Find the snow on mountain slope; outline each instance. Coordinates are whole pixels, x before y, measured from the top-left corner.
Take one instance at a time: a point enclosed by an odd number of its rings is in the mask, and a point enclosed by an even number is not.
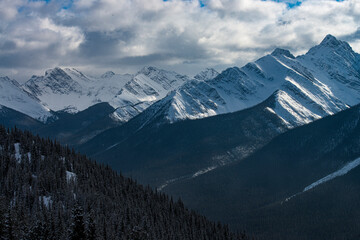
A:
[[[105,77],[99,79],[97,78],[87,76],[75,69],[66,68],[62,69],[57,67],[46,71],[45,76],[34,76],[23,85],[24,89],[35,95],[45,104],[51,109],[55,111],[64,110],[68,112],[77,112],[85,109],[99,102],[108,102],[125,84],[125,83],[131,79],[131,75],[123,75],[109,74]]]
[[[169,122],[187,119],[196,119],[241,110],[255,105],[263,101],[275,92],[276,102],[274,107],[267,109],[281,118],[289,127],[298,126],[340,111],[360,102],[360,56],[352,50],[348,44],[328,35],[319,45],[311,48],[307,54],[295,58],[288,50],[276,49],[272,53],[242,67],[228,68],[220,74],[213,69],[207,69],[198,74],[191,80],[186,76],[152,67],[145,67],[134,75],[119,75],[109,71],[98,78],[86,76],[75,69],[65,68],[56,68],[46,71],[44,76],[34,76],[24,84],[23,88],[40,100],[42,104],[55,111],[63,110],[74,113],[85,109],[99,102],[108,102],[116,109],[112,117],[120,121],[125,122],[137,115],[157,101],[162,100],[154,108],[160,105],[166,106],[167,110],[161,109]]]
[[[195,74],[194,79],[201,80],[209,80],[214,78],[218,76],[219,74],[215,69],[211,68],[206,68],[206,69],[202,71],[196,75]]]
[[[360,99],[359,90],[360,92],[360,55],[354,52],[347,42],[340,41],[328,34],[320,45],[311,48],[307,54],[298,57],[298,61],[312,73],[314,77],[330,88],[334,95],[338,96],[350,105],[353,105],[358,103]]]
[[[116,117],[122,121],[127,121],[138,114],[157,101],[163,98],[171,91],[177,88],[189,80],[187,76],[178,74],[175,72],[162,70],[154,67],[144,67],[128,82],[124,86],[114,98],[109,102],[112,106],[117,108],[116,113]]]
[[[0,105],[10,108],[23,113],[33,118],[43,122],[46,122],[52,115],[49,109],[43,106],[36,97],[24,91],[21,87],[19,83],[14,80],[12,80],[7,77],[0,77]]]
[[[272,94],[276,93],[276,100],[274,109],[267,109],[278,116],[290,127],[298,126],[340,111],[360,102],[360,61],[359,54],[355,53],[347,43],[338,40],[329,34],[320,45],[314,47],[305,55],[295,58],[288,50],[280,49],[275,49],[272,54],[263,57],[240,68],[235,67],[227,69],[213,79],[189,81],[162,100],[163,104],[169,106],[165,116],[170,122],[186,119],[196,119],[241,110],[255,105],[263,101]]]
[[[55,111],[63,110],[71,113],[75,113],[83,110],[97,103],[103,102],[107,102],[117,109],[112,116],[116,119],[123,122],[127,121],[141,112],[156,101],[166,96],[172,90],[176,89],[190,79],[186,76],[177,74],[178,73],[163,70],[152,67],[145,67],[135,75],[125,74],[127,75],[119,75],[109,71],[105,73],[99,78],[87,76],[75,69],[66,68],[62,69],[57,67],[46,71],[45,76],[34,76],[23,85],[24,89],[29,92],[35,95],[46,105],[51,109]]]
[[[345,166],[338,170],[330,174],[319,180],[304,188],[303,192],[309,191],[311,189],[319,185],[329,181],[337,177],[343,176],[343,175],[347,174],[347,173],[360,165],[360,158],[358,158],[346,164]]]

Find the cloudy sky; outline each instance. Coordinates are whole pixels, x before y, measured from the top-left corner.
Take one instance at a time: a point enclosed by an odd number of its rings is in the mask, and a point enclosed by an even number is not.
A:
[[[352,0],[201,0],[48,0],[0,0],[0,75],[7,75],[20,81],[26,80],[33,74],[43,74],[44,70],[57,66],[68,66],[75,67],[89,74],[98,75],[108,70],[112,70],[117,73],[133,73],[147,64],[192,75],[206,67],[213,67],[220,71],[229,66],[240,66],[270,52],[276,47],[282,47],[291,50],[295,55],[304,53],[310,47],[318,43],[329,33],[340,39],[348,41],[356,52],[360,52],[360,0]]]

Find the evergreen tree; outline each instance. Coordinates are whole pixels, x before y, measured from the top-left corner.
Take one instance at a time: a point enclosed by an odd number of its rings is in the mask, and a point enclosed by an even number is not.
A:
[[[216,225],[205,218],[185,208],[181,200],[175,202],[165,194],[154,191],[149,187],[143,187],[130,178],[123,177],[106,166],[94,162],[70,149],[48,139],[42,139],[27,132],[22,132],[18,130],[5,130],[0,125],[0,240],[21,239],[37,240],[100,239],[154,239],[158,240],[189,239],[241,239],[237,235],[232,233],[220,224]],[[21,159],[16,159],[14,146],[15,142],[19,144]]]
[[[72,212],[72,221],[70,239],[73,240],[86,240],[86,236],[84,218],[84,213],[82,207],[78,204],[76,204]]]
[[[6,217],[7,217],[6,213],[6,209],[7,209],[5,201],[5,197],[0,197],[0,236],[5,236],[6,232]],[[0,129],[1,131],[1,127]]]
[[[94,221],[93,214],[91,213],[88,218],[87,225],[87,239],[90,240],[95,240],[97,239],[96,226]]]

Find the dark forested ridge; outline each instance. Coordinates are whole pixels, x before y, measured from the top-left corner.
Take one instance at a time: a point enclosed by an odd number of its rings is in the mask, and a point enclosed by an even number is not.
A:
[[[154,192],[151,188],[141,186],[131,179],[122,176],[106,166],[97,164],[70,149],[50,140],[43,139],[28,132],[23,132],[17,129],[8,130],[0,126],[0,239],[148,239],[245,239],[243,235],[236,235],[230,232],[227,227],[220,224],[216,224],[190,210],[186,209],[180,200],[176,201],[161,193]]]
[[[217,166],[239,160],[268,143],[271,139],[289,129],[282,120],[266,109],[275,107],[275,93],[265,101],[251,108],[236,112],[195,120],[186,120],[170,124],[166,122],[166,114],[160,110],[154,113],[152,107],[146,110],[128,122],[118,127],[107,130],[80,146],[76,146],[80,151],[87,154],[100,162],[105,162],[116,170],[121,170],[126,175],[131,175],[140,182],[154,186],[159,186],[170,179],[176,179],[191,175],[200,170],[213,166]]]
[[[335,239],[360,239],[360,180],[360,164],[347,173],[304,192],[306,187],[338,171],[348,164],[353,162],[360,157],[360,104],[341,112],[289,131],[276,137],[265,146],[246,159],[191,179],[173,184],[163,190],[173,196],[181,196],[185,204],[212,219],[220,220],[235,229],[245,229],[259,239],[269,240],[290,239]]]

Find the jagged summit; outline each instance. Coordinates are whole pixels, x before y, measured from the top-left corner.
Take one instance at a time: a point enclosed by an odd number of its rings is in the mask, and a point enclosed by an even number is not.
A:
[[[219,75],[212,80],[209,81],[216,83],[223,82],[236,82],[243,78],[246,75],[240,68],[236,67],[230,67],[221,72]]]
[[[59,67],[54,67],[56,68],[46,70],[45,73],[45,77],[54,77],[60,75],[64,76],[69,77],[63,69]]]
[[[194,78],[195,79],[202,81],[204,81],[212,79],[218,76],[219,74],[220,73],[215,70],[216,69],[210,68],[206,68],[206,69],[195,75]]]
[[[325,46],[329,46],[334,47],[339,46],[342,42],[343,41],[339,41],[337,38],[330,34],[328,34],[323,40],[320,44],[320,45]]]
[[[295,59],[295,56],[293,54],[292,55],[290,51],[286,49],[277,48],[270,54],[273,56],[284,56],[288,57],[292,59]]]
[[[102,76],[101,74],[101,78],[104,78],[102,79],[106,78],[110,78],[114,76],[116,74],[112,71],[109,71],[105,72]]]
[[[148,75],[152,73],[153,72],[158,72],[162,71],[162,70],[156,67],[152,66],[145,66],[136,74],[141,74]]]
[[[322,41],[320,44],[315,46],[310,49],[306,55],[310,54],[311,55],[322,54],[322,55],[326,53],[327,52],[337,52],[337,54],[343,55],[350,54],[354,54],[354,52],[350,45],[347,42],[339,40],[335,37],[332,35],[328,34]]]
[[[7,84],[11,84],[21,89],[22,88],[20,83],[18,82],[14,79],[9,78],[8,76],[3,76],[5,77],[0,77],[0,83],[3,82],[1,83]]]
[[[25,114],[39,121],[46,122],[48,118],[53,117],[49,110],[43,105],[38,100],[35,96],[23,90],[21,85],[15,80],[13,80],[8,77],[0,77],[0,92],[1,90],[0,99],[0,105],[7,107]]]
[[[360,88],[359,55],[352,51],[351,47],[345,42],[339,41],[334,37],[330,35],[325,38],[323,43],[312,48],[312,53],[297,57],[291,54],[289,50],[276,48],[271,55],[267,55],[240,68],[236,67],[230,67],[223,71],[215,78],[203,81],[192,81],[185,84],[165,99],[162,104],[168,108],[166,117],[171,123],[181,120],[202,118],[240,110],[251,107],[261,102],[275,92],[277,97],[275,105],[271,110],[290,127],[295,127],[338,112],[360,102],[358,91]]]
[[[59,93],[66,94],[71,92],[75,92],[80,93],[81,91],[81,86],[68,75],[64,70],[59,67],[56,67],[45,72],[45,76],[34,76],[29,80],[25,83],[25,87],[32,93],[37,96],[40,96],[44,94],[53,93]]]
[[[10,79],[8,76],[5,76],[1,77],[0,75],[0,81],[3,82],[16,82],[18,86],[18,82],[15,80]]]
[[[121,75],[108,71],[98,78],[87,76],[75,69],[57,67],[47,70],[43,76],[34,76],[21,87],[33,95],[53,111],[68,109],[75,109],[71,112],[80,111],[98,102],[107,102],[116,109],[118,114],[124,122],[140,113],[155,102],[162,99],[171,91],[176,91],[176,106],[173,103],[175,116],[186,116],[185,118],[173,119],[173,121],[186,118],[195,119],[244,109],[259,103],[275,91],[279,89],[284,90],[282,97],[288,97],[283,102],[291,100],[292,107],[302,104],[310,111],[303,111],[294,122],[302,123],[302,119],[311,119],[306,116],[322,116],[339,111],[346,105],[350,106],[359,102],[360,97],[352,92],[360,90],[360,55],[354,52],[348,43],[338,40],[333,35],[327,35],[320,44],[311,48],[307,54],[295,58],[289,50],[277,48],[270,54],[263,57],[242,67],[230,67],[219,73],[212,68],[207,68],[192,78],[172,71],[165,70],[152,66],[146,66],[133,75]],[[312,107],[321,104],[318,108]]]

